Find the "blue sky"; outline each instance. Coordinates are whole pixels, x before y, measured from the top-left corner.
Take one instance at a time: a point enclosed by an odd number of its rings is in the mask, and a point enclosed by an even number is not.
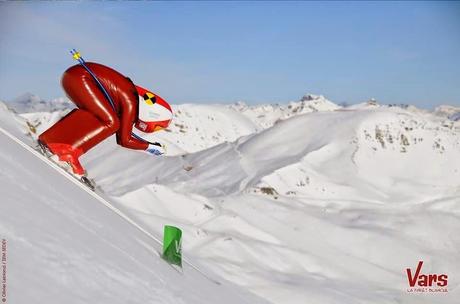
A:
[[[61,73],[73,63],[68,50],[74,47],[80,50],[87,61],[96,61],[110,66],[129,76],[137,83],[151,89],[173,103],[197,102],[208,103],[232,102],[242,100],[253,104],[297,100],[305,93],[322,94],[336,102],[358,103],[373,97],[384,103],[411,103],[428,109],[440,104],[460,105],[460,2],[288,2],[42,2],[0,3],[0,99],[9,100],[25,92],[32,92],[46,99],[64,96],[60,83]]]

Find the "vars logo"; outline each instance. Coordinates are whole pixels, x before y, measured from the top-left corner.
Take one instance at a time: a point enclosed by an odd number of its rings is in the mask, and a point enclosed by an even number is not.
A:
[[[410,287],[407,291],[410,292],[447,292],[447,288],[448,280],[448,274],[421,274],[423,263],[423,261],[419,261],[415,272],[409,268],[406,269],[408,282]],[[445,287],[443,288],[437,288],[439,287]]]

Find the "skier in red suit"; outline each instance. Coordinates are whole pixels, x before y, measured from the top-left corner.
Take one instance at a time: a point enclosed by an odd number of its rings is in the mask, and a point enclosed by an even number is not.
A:
[[[95,80],[85,68],[80,65],[72,66],[64,72],[61,83],[68,97],[74,102],[77,107],[55,124],[39,136],[39,142],[60,158],[59,160],[69,162],[75,174],[83,175],[85,171],[78,159],[84,153],[108,137],[116,133],[117,143],[124,147],[137,150],[141,150],[158,155],[164,153],[162,145],[157,143],[150,143],[132,134],[133,123],[138,123],[139,87],[136,87],[130,79],[111,68],[100,64],[87,62],[87,66],[97,77],[113,101],[113,107]]]

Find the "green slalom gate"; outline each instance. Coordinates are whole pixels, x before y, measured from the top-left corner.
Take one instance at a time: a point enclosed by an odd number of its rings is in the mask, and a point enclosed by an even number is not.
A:
[[[182,231],[177,227],[165,225],[164,228],[163,251],[162,258],[168,262],[168,263],[182,267]]]

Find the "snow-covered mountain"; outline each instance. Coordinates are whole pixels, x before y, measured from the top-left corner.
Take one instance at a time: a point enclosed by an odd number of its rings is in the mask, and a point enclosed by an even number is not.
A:
[[[450,119],[451,120],[457,121],[460,120],[460,107],[456,107],[448,105],[442,105],[435,108],[434,114],[442,117],[446,117]]]
[[[276,104],[272,105],[266,105],[248,106],[243,102],[239,102],[229,107],[241,113],[255,123],[261,130],[272,126],[276,123],[287,118],[302,114],[321,111],[332,111],[341,108],[321,95],[306,94],[298,102],[290,102],[285,105]]]
[[[38,96],[34,94],[30,93],[25,93],[10,101],[7,104],[11,109],[18,113],[25,113],[48,112],[52,112],[65,110],[75,108],[74,104],[67,98],[62,97],[47,101],[42,99]]]
[[[308,96],[297,102],[285,105],[248,106],[241,103],[236,105],[179,105],[174,107],[176,116],[169,130],[158,136],[172,147],[168,156],[159,158],[116,146],[113,138],[108,139],[82,157],[82,162],[103,192],[133,218],[152,231],[160,234],[164,221],[181,227],[187,236],[184,240],[184,251],[221,276],[275,303],[455,303],[460,295],[460,281],[455,274],[460,272],[460,263],[456,257],[460,237],[455,233],[460,227],[460,122],[411,107],[391,107],[372,104],[342,108],[319,96]],[[449,273],[448,293],[427,294],[407,292],[406,267],[414,268],[419,260],[425,261],[426,273]],[[9,128],[20,126],[22,131],[32,130],[38,133],[61,114],[33,113],[18,116],[8,112]]]

